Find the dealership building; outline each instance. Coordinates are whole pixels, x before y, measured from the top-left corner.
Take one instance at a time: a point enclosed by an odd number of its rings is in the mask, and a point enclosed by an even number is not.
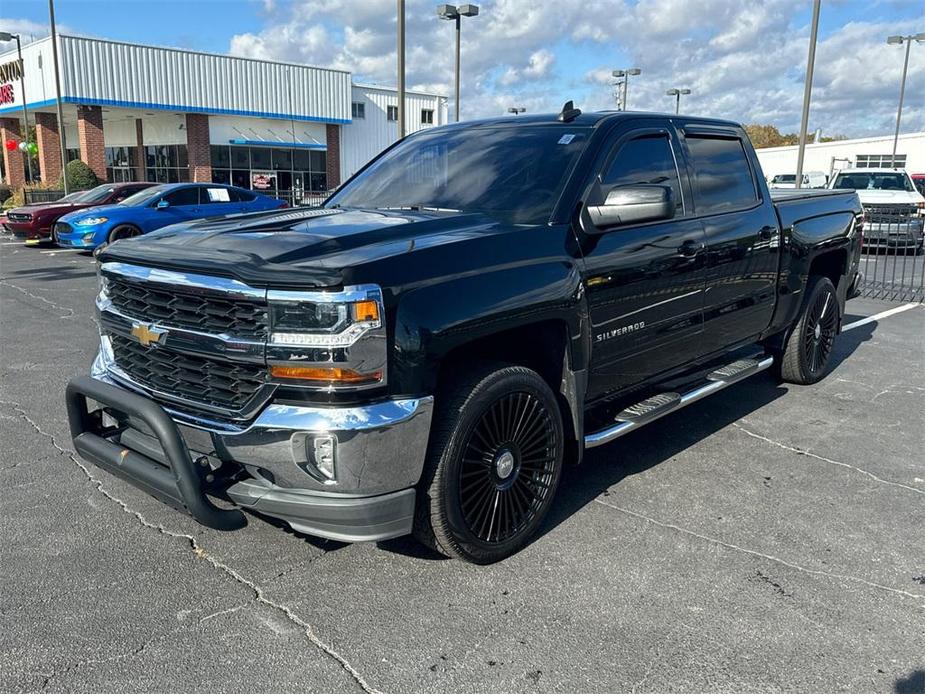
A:
[[[830,176],[837,170],[856,167],[893,167],[894,134],[882,136],[806,144],[803,172],[821,172]],[[913,173],[925,173],[925,132],[915,132],[900,135],[896,144],[895,166]],[[763,148],[756,150],[764,174],[769,178],[779,174],[794,174],[797,168],[798,146],[790,146]]]
[[[27,170],[22,152],[5,144],[21,141],[23,85],[30,124],[35,126],[38,166],[32,178],[54,184],[61,176],[61,135],[65,140],[67,161],[80,158],[104,181],[211,182],[228,183],[298,200],[334,188],[398,137],[396,90],[354,83],[348,71],[63,35],[57,36],[64,128],[58,123],[52,40],[48,38],[23,46],[21,66],[14,51],[0,55],[0,135],[3,141],[3,179],[16,189],[26,184]],[[406,91],[405,107],[408,133],[448,122],[446,97]]]

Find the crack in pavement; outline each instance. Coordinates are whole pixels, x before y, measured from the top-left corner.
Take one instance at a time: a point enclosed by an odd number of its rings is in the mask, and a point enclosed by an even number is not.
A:
[[[76,671],[81,668],[94,665],[98,665],[125,659],[139,657],[154,641],[177,632],[173,631],[168,634],[160,634],[153,636],[138,647],[130,651],[103,658],[94,658],[77,662],[67,666],[60,670],[54,670],[50,673],[40,673],[43,679],[40,689],[45,690],[53,679]]]
[[[749,436],[793,453],[822,461],[826,463],[850,469],[866,476],[881,484],[898,487],[919,494],[925,495],[925,490],[918,489],[909,485],[884,479],[868,471],[853,465],[821,456],[812,452],[782,443],[751,431],[733,421],[732,426]]]
[[[331,646],[316,635],[312,626],[294,612],[291,608],[268,597],[261,586],[243,576],[239,572],[208,553],[192,535],[167,529],[163,525],[149,521],[139,512],[129,507],[127,503],[117,497],[106,489],[102,480],[94,476],[88,467],[81,462],[74,454],[59,445],[53,434],[42,429],[17,402],[0,400],[0,404],[11,407],[42,436],[48,439],[52,446],[68,457],[76,466],[80,468],[99,493],[120,507],[122,511],[133,517],[143,526],[168,537],[182,540],[188,544],[193,554],[253,592],[255,601],[283,614],[283,616],[302,629],[307,640],[325,654],[337,662],[362,690],[368,694],[383,694],[381,691],[371,686],[362,675],[349,661]]]
[[[805,567],[775,556],[756,551],[684,528],[674,524],[661,521],[641,513],[608,503],[596,497],[594,501],[604,506],[654,525],[679,532],[722,547],[781,564],[803,573],[859,583],[877,589],[893,593],[922,602],[921,607],[925,608],[925,594],[912,593],[904,590],[884,585],[855,576],[835,573]]]
[[[60,319],[67,319],[77,317],[74,310],[51,301],[39,295],[35,294],[4,279],[0,279],[0,286],[6,286],[16,290],[27,296],[41,301],[49,305],[58,310],[64,311],[68,312],[66,314],[58,317]]]

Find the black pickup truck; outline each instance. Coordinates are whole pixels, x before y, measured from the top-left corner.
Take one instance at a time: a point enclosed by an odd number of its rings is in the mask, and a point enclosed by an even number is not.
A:
[[[421,131],[386,149],[319,207],[200,220],[110,245],[99,257],[101,346],[90,375],[70,382],[66,398],[74,446],[80,455],[213,527],[230,530],[246,523],[245,510],[281,519],[300,532],[345,541],[380,540],[410,534],[444,554],[483,564],[503,559],[529,542],[552,504],[564,465],[581,461],[584,450],[608,442],[767,368],[791,383],[812,384],[825,374],[844,310],[857,282],[863,210],[854,191],[768,191],[754,151],[740,125],[725,121],[643,113],[583,113],[567,104],[560,114],[469,122]]]

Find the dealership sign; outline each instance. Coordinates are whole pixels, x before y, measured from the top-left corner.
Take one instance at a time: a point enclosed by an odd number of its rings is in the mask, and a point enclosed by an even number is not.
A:
[[[22,79],[23,73],[23,65],[21,60],[15,60],[10,62],[0,65],[0,104],[14,103],[15,99],[13,88],[11,82]]]

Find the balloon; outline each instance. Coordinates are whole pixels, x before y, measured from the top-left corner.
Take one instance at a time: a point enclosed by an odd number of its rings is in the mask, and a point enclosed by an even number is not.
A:
[[[29,142],[28,145],[28,150],[31,155],[37,155],[38,151],[38,147],[36,143],[34,142]]]
[[[28,150],[28,143],[24,141],[21,141],[18,145],[18,149],[22,152],[27,152]]]
[[[5,144],[7,150],[12,152],[16,150],[18,145],[16,141],[12,139],[8,139]]]

